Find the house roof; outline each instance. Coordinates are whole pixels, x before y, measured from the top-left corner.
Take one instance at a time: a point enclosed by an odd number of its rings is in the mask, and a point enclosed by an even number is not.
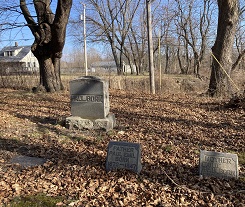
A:
[[[91,67],[97,68],[96,67],[104,68],[108,68],[117,67],[115,61],[98,61],[100,62],[95,62],[91,64]]]
[[[31,46],[7,46],[9,47],[4,47],[0,52],[0,62],[21,62],[21,61],[31,50]],[[20,50],[20,52],[15,56],[4,56],[4,52],[9,51],[14,51],[16,50]]]

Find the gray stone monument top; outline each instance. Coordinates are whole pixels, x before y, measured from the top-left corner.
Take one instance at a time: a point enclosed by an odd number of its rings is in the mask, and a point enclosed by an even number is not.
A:
[[[136,173],[140,173],[141,169],[142,169],[141,160],[141,151],[140,144],[136,143],[125,142],[117,141],[110,141],[108,146],[106,164],[106,171],[112,171],[118,169],[125,169],[130,170]]]
[[[199,175],[205,177],[210,177],[229,178],[238,178],[239,174],[238,167],[238,156],[235,154],[210,151],[201,150],[200,152],[199,169]]]
[[[86,119],[91,119],[93,120],[106,118],[109,113],[109,99],[108,82],[98,77],[92,76],[86,76],[70,81],[71,111],[72,116],[77,116]]]
[[[85,76],[74,80],[70,81],[70,92],[71,112],[72,116],[66,118],[66,127],[70,129],[103,129],[107,131],[111,130],[115,127],[116,123],[115,115],[109,112],[110,107],[109,104],[109,91],[108,82],[98,77],[92,76]]]

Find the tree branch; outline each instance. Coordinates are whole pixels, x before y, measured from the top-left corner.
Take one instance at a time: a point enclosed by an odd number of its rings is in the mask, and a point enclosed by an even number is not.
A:
[[[241,61],[242,59],[245,55],[245,48],[239,55],[235,62],[233,64],[231,70],[234,71],[237,67]]]
[[[35,38],[38,38],[39,36],[37,32],[37,24],[32,17],[26,5],[26,1],[24,0],[20,0],[20,7],[26,21],[28,26],[30,29]]]
[[[53,22],[52,29],[52,38],[53,36],[52,42],[53,46],[56,46],[53,48],[57,53],[61,53],[61,52],[64,46],[65,42],[66,31],[66,27],[68,22],[69,17],[72,4],[72,0],[58,0],[55,17]]]

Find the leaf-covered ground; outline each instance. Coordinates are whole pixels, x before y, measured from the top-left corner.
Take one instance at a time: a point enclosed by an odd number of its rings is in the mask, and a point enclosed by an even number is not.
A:
[[[241,207],[245,205],[245,113],[243,108],[230,109],[223,107],[223,100],[185,95],[172,95],[168,94],[154,95],[124,92],[118,90],[110,91],[111,112],[115,113],[118,126],[111,132],[95,131],[70,131],[64,127],[64,119],[70,115],[69,92],[50,94],[34,94],[23,91],[16,91],[8,89],[0,89],[0,194],[0,206],[8,203],[14,198],[18,196],[42,194],[49,196],[62,196],[64,200],[56,204],[60,206],[178,206],[228,206]],[[236,153],[239,157],[240,179],[227,180],[212,178],[201,179],[198,175],[199,149]],[[107,147],[110,140],[136,142],[141,144],[143,169],[139,175],[124,170],[106,173],[105,164]],[[32,167],[24,169],[17,165],[10,163],[11,158],[17,155],[21,155],[41,157],[49,160],[42,166]]]

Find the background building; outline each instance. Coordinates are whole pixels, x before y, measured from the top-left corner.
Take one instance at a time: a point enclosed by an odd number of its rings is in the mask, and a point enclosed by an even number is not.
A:
[[[16,43],[15,42],[15,46],[11,46],[5,47],[0,51],[0,74],[4,75],[19,74],[30,74],[37,73],[39,70],[39,66],[38,61],[31,51],[31,46],[20,46]]]

